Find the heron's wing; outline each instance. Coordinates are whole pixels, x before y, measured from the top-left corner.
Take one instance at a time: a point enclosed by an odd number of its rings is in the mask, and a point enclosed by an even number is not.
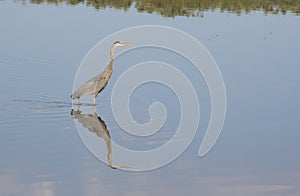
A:
[[[99,74],[97,74],[82,85],[72,94],[72,98],[73,96],[74,98],[83,96],[95,93],[97,85],[98,82],[101,77],[101,75]]]
[[[110,77],[110,74],[105,71],[100,75],[100,77],[98,79],[96,86],[96,92],[99,93],[105,88],[107,84]]]

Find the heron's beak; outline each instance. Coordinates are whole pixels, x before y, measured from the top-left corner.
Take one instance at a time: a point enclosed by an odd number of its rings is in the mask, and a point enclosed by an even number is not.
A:
[[[123,42],[123,46],[130,46],[134,44],[131,42]]]

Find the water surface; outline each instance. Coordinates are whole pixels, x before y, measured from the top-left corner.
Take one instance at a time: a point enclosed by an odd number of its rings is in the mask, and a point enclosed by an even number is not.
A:
[[[109,4],[98,8],[81,3],[74,5],[67,3],[31,3],[0,1],[1,34],[0,39],[0,131],[0,195],[97,195],[101,194],[118,195],[184,195],[300,195],[300,172],[299,117],[300,84],[299,49],[300,20],[293,8],[273,14],[258,10],[259,6],[246,14],[247,11],[236,12],[217,6],[203,9],[204,17],[188,17],[184,14],[165,15],[156,10],[151,15],[140,9],[142,1],[117,8]],[[104,122],[111,138],[129,148],[137,150],[150,149],[162,144],[172,136],[178,124],[178,101],[172,92],[163,86],[148,84],[137,90],[133,97],[132,114],[138,122],[146,122],[149,118],[147,111],[149,104],[158,100],[165,104],[168,111],[168,119],[163,130],[153,137],[140,140],[125,133],[118,126],[113,117],[109,103],[112,86],[123,71],[139,61],[156,60],[173,64],[182,70],[198,86],[197,91],[200,100],[201,112],[200,126],[195,139],[186,152],[177,159],[164,167],[148,172],[128,172],[117,169],[113,169],[93,156],[80,140],[71,114],[72,106],[70,96],[76,72],[81,61],[91,47],[106,36],[124,28],[146,24],[167,25],[187,32],[202,42],[214,57],[222,72],[227,89],[228,107],[226,119],[222,133],[214,148],[203,158],[198,157],[197,153],[209,120],[210,107],[209,94],[203,78],[196,74],[187,61],[166,51],[151,49],[136,50],[122,56],[116,60],[116,64],[127,62],[125,66],[116,67],[108,87],[99,97],[96,117]],[[93,117],[89,105],[83,105],[81,109],[83,113]],[[89,132],[102,143],[106,152],[106,141],[94,132]],[[112,158],[114,165],[121,165],[125,162],[114,157],[112,148]]]

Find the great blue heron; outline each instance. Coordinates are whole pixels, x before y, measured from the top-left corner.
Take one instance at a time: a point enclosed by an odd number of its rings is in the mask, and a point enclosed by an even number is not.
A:
[[[94,114],[82,114],[79,107],[76,111],[72,109],[71,111],[71,115],[76,119],[77,119],[79,123],[81,123],[84,128],[86,128],[91,132],[96,133],[97,136],[104,139],[107,148],[108,162],[109,166],[114,169],[121,168],[130,168],[127,166],[117,166],[113,164],[112,155],[112,147],[110,134],[105,123],[97,114],[95,110],[94,109]]]
[[[114,60],[114,52],[116,47],[123,46],[131,45],[131,43],[129,42],[122,42],[118,41],[112,44],[110,51],[110,60],[109,64],[105,70],[101,73],[93,77],[78,88],[71,96],[72,99],[78,99],[78,104],[80,104],[80,97],[93,94],[94,98],[93,105],[97,104],[96,103],[96,99],[98,95],[106,86],[107,85],[110,78],[113,70]]]

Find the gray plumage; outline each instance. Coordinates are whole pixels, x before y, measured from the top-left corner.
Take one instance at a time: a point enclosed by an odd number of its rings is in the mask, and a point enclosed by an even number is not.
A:
[[[114,60],[114,51],[116,47],[121,46],[126,46],[131,44],[132,43],[116,41],[112,46],[110,50],[110,61],[108,67],[100,74],[98,74],[90,79],[78,88],[71,96],[72,99],[78,99],[78,103],[80,104],[80,97],[88,95],[92,95],[94,96],[94,100],[93,104],[95,105],[96,103],[96,99],[99,93],[106,87],[111,76],[113,70]]]

